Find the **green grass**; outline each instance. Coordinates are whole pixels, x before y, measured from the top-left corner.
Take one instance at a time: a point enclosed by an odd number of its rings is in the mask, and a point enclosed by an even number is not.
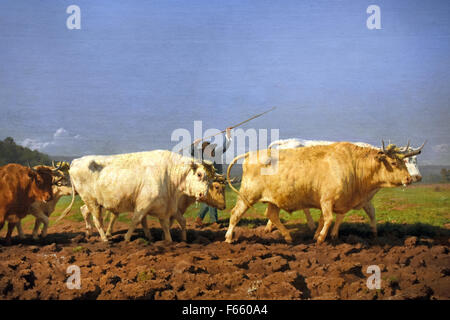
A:
[[[381,189],[372,200],[376,210],[378,224],[384,224],[383,228],[387,230],[395,230],[399,225],[406,224],[415,226],[418,232],[427,232],[427,228],[436,227],[448,229],[450,222],[450,185],[415,185],[414,187],[402,188],[389,188]],[[258,202],[244,215],[242,225],[252,228],[258,225],[256,221],[260,220],[259,225],[266,220],[264,213],[266,205]],[[347,228],[360,227],[360,224],[355,224],[350,222],[369,222],[368,218],[363,210],[352,210],[346,216]],[[219,219],[228,221],[232,207],[236,204],[237,195],[227,187],[226,193],[227,201],[227,209],[219,212]],[[307,223],[302,211],[297,211],[292,214],[288,214],[282,210],[279,217],[285,222],[292,220],[302,223]],[[71,212],[66,219],[81,222],[83,221],[79,208],[84,203],[77,197]],[[70,203],[70,196],[66,196],[60,200],[52,217],[58,216]],[[192,219],[196,217],[201,206],[194,204],[185,212],[185,217]],[[119,221],[129,222],[131,217],[130,213],[124,213],[119,215]],[[316,209],[311,209],[313,217],[316,222],[320,215],[320,211]],[[34,221],[34,217],[28,215],[23,221]],[[50,225],[54,223],[55,218],[51,220]],[[28,228],[32,227],[31,223]]]

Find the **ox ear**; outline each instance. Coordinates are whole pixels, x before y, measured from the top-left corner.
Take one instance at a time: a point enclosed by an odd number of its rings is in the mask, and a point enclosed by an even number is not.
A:
[[[37,176],[36,172],[34,171],[29,171],[28,173],[28,177],[32,179],[33,180],[35,180]]]
[[[386,154],[384,152],[380,151],[380,153],[379,151],[375,157],[376,160],[381,162],[385,160],[386,158]]]
[[[198,168],[198,164],[193,161],[192,161],[190,165],[190,167],[193,171],[195,173]]]

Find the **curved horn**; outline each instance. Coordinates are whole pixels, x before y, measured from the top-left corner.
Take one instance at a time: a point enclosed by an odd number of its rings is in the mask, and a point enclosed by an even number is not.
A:
[[[407,145],[404,147],[399,148],[400,152],[407,152],[409,150],[410,144],[410,140],[408,140]]]
[[[412,151],[405,154],[404,156],[405,158],[408,157],[414,156],[420,154],[422,149],[423,149],[424,145],[426,144],[427,140],[425,140],[425,142],[418,148]]]
[[[386,153],[384,140],[382,138],[382,149],[383,153]]]
[[[415,150],[421,151],[426,143],[427,141],[426,139],[423,144],[417,149]]]
[[[63,165],[62,166],[62,162],[60,162],[58,166],[58,167],[50,169],[53,171],[51,172],[55,172],[61,169]],[[53,167],[55,167],[53,162],[52,161]]]

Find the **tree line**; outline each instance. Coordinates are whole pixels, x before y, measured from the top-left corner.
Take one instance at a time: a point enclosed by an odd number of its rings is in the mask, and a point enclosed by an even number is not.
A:
[[[49,156],[36,150],[32,150],[26,147],[21,146],[16,144],[12,137],[8,137],[1,141],[0,139],[0,167],[9,163],[16,163],[24,165],[28,165],[33,166],[41,164],[49,165],[51,164],[51,160]]]

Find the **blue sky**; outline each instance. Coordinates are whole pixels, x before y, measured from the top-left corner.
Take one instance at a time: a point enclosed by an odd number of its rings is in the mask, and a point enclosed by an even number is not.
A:
[[[415,146],[429,140],[419,161],[429,164],[450,164],[450,18],[450,1],[336,1],[216,1],[105,1],[43,1],[1,0],[0,8],[0,140],[9,135],[21,143],[54,155],[108,154],[156,149],[172,149],[171,133],[179,127],[193,131],[193,120],[203,120],[203,126],[220,129],[275,106],[277,110],[247,124],[244,128],[279,128],[281,138],[298,137],[308,139],[362,141],[379,145],[382,138],[404,145],[409,137]],[[367,7],[376,3],[381,9],[381,30],[370,30],[366,27]],[[66,7],[76,3],[81,9],[81,30],[68,30]]]

